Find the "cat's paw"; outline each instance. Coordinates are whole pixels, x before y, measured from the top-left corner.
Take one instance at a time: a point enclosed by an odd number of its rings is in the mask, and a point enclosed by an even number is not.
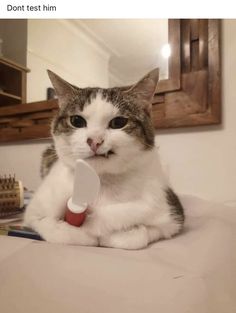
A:
[[[37,223],[36,230],[47,242],[60,244],[81,245],[96,246],[98,245],[98,241],[96,237],[92,236],[85,231],[82,227],[74,227],[63,221],[58,221],[47,219],[43,219]]]
[[[145,226],[138,226],[126,231],[116,232],[107,236],[100,238],[99,242],[100,246],[116,248],[121,249],[131,250],[135,250],[142,249],[147,247],[149,242],[148,240],[148,236],[147,231]]]

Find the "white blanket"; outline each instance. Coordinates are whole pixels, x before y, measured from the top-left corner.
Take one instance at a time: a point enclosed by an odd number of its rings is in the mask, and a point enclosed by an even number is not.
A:
[[[161,241],[143,250],[135,251],[129,251],[114,249],[58,245],[26,239],[0,236],[0,310],[4,313],[94,313],[106,312],[117,313],[214,313],[236,313],[236,208],[210,203],[193,197],[185,196],[181,199],[186,211],[186,224],[184,232],[180,235],[170,240]]]

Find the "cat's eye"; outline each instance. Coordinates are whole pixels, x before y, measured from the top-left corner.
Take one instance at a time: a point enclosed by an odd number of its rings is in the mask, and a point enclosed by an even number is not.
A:
[[[120,116],[116,117],[110,121],[109,126],[110,128],[115,129],[120,129],[127,125],[128,121],[128,119],[124,117]]]
[[[83,117],[78,115],[75,115],[70,117],[70,122],[73,127],[78,128],[82,128],[87,126],[87,122],[86,121]]]

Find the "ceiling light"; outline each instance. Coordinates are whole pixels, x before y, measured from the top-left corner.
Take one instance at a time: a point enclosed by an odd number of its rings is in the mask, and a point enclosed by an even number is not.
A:
[[[162,46],[161,53],[163,57],[164,58],[166,59],[170,57],[171,53],[171,49],[169,44],[167,44],[169,43],[165,44]]]

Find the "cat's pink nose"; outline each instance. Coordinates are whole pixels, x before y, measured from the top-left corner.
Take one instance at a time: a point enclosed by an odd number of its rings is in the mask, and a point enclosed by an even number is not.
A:
[[[96,139],[88,138],[87,141],[87,143],[90,147],[93,152],[96,153],[96,152],[101,145],[103,144],[104,140],[102,139]]]

